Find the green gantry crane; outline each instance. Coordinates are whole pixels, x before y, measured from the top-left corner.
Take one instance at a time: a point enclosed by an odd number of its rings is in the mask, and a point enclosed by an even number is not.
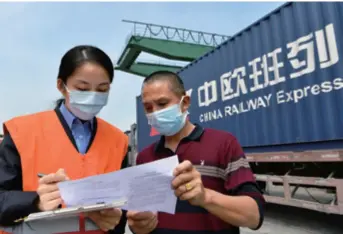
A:
[[[160,70],[167,70],[175,72],[183,67],[180,65],[157,62],[142,62],[136,60],[142,51],[143,52],[160,57],[165,59],[184,62],[190,62],[198,58],[211,50],[231,37],[227,36],[185,29],[154,24],[144,23],[135,21],[123,20],[124,22],[133,24],[133,33],[129,35],[126,46],[119,58],[115,69],[140,76],[147,76],[153,72]]]

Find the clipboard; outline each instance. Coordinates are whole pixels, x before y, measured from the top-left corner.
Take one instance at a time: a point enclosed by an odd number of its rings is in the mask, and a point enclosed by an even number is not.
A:
[[[56,219],[77,216],[82,213],[107,209],[114,208],[119,208],[123,206],[127,203],[127,199],[124,199],[116,201],[109,203],[104,203],[91,205],[74,207],[70,207],[59,209],[53,211],[49,211],[33,213],[26,217],[21,219],[16,220],[15,222],[29,222],[39,220]]]

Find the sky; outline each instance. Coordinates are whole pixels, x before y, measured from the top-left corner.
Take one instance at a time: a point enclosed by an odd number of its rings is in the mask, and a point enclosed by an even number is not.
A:
[[[26,2],[20,3],[0,2],[0,11],[0,124],[16,116],[52,109],[56,101],[61,95],[56,87],[57,73],[60,60],[64,53],[74,46],[82,44],[89,44],[97,46],[105,51],[115,64],[125,46],[126,39],[132,31],[133,25],[121,22],[124,19],[184,28],[232,36],[284,3],[280,2],[204,2],[200,3],[190,2],[186,3],[178,2],[114,2],[95,3],[90,2],[76,3],[67,2],[53,3],[40,3]],[[136,98],[139,94],[143,78],[116,70],[111,90],[109,102],[99,115],[101,117],[124,131],[129,129],[131,125],[136,122]],[[150,56],[142,55],[142,59],[150,59]]]

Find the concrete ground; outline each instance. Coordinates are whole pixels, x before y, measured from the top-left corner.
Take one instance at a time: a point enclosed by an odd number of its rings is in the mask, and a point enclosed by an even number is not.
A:
[[[254,231],[246,229],[242,229],[241,234],[299,234],[343,234],[343,229],[342,216],[333,215],[329,215],[321,213],[297,208],[280,206],[276,205],[268,204],[266,211],[266,215],[264,223],[260,230]]]
[[[277,205],[268,204],[266,208],[266,212],[265,219],[264,223],[260,230],[255,231],[248,229],[241,229],[241,234],[343,234],[343,216],[326,215],[326,214],[296,208],[279,206]],[[132,234],[128,228],[126,234]]]

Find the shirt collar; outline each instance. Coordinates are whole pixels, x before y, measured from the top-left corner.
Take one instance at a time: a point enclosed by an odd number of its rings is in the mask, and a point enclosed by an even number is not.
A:
[[[181,140],[184,141],[200,141],[201,137],[202,136],[204,132],[204,128],[197,124],[195,124],[195,127],[191,133],[186,137]],[[154,148],[155,152],[160,152],[160,151],[165,149],[165,137],[163,136],[161,136],[160,140],[156,143]]]
[[[62,103],[59,109],[66,122],[70,129],[72,128],[72,125],[76,119],[79,119],[69,111],[66,107],[64,103]],[[91,129],[93,129],[94,119],[93,119],[89,121],[90,123]]]

